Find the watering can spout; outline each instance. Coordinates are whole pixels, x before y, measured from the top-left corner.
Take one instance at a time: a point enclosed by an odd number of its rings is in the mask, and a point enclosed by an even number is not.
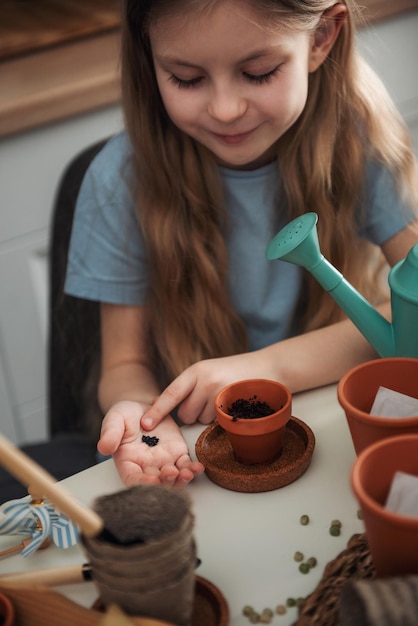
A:
[[[394,356],[397,350],[393,325],[386,320],[343,276],[334,266],[325,259],[320,250],[317,233],[316,225],[318,218],[317,213],[309,212],[292,221],[274,237],[267,247],[266,256],[268,260],[281,260],[302,266],[309,271],[324,289],[329,293],[378,353],[382,357]],[[418,346],[416,346],[416,354],[407,356],[418,356]]]

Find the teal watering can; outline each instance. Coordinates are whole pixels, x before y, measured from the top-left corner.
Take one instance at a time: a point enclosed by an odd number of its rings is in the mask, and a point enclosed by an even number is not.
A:
[[[382,357],[402,356],[418,358],[418,243],[413,246],[406,257],[391,269],[388,277],[391,293],[392,323],[388,322],[343,276],[332,264],[325,259],[320,250],[316,226],[318,214],[311,212],[295,219],[291,222],[274,237],[267,247],[266,256],[268,260],[280,259],[306,268],[338,304],[378,353]]]

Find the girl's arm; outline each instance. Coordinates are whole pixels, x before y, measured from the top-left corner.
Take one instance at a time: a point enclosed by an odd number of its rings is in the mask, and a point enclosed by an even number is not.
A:
[[[280,381],[288,387],[292,393],[336,382],[347,370],[359,363],[377,357],[376,353],[350,321],[346,320],[326,327],[287,339],[257,351],[226,357],[201,361],[188,368],[169,385],[145,414],[141,421],[143,428],[151,430],[178,404],[178,417],[187,425],[195,422],[210,423],[214,418],[214,399],[218,391],[224,386],[235,381],[248,378],[266,378]]]
[[[223,358],[201,361],[188,368],[169,385],[145,414],[140,423],[146,429],[153,429],[174,407],[179,405],[178,415],[185,424],[197,421],[208,423],[214,419],[213,399],[221,387],[237,380],[248,378],[269,378],[281,381],[294,393],[300,391],[337,382],[345,372],[360,363],[377,357],[376,352],[350,320],[347,320],[285,340],[254,352]],[[418,223],[410,225],[382,245],[382,250],[390,266],[404,258],[410,249],[418,240]],[[378,309],[385,317],[390,318],[390,304],[386,303]]]
[[[98,394],[100,406],[105,414],[98,446],[99,451],[105,455],[112,455],[119,474],[124,484],[128,486],[140,482],[182,485],[188,482],[204,470],[202,465],[190,459],[187,446],[179,428],[169,415],[151,432],[145,432],[141,429],[140,420],[143,414],[159,393],[159,388],[150,368],[147,347],[147,316],[145,307],[122,306],[107,304],[101,304],[101,330],[102,352],[101,375]],[[150,445],[141,439],[144,435],[158,440],[157,445]]]
[[[146,308],[142,306],[123,306],[102,303],[100,308],[101,318],[101,373],[98,392],[99,396],[99,403],[104,413],[108,411],[112,405],[121,400],[137,401],[149,406],[160,391],[157,383],[151,372],[147,347],[147,339],[148,329]]]

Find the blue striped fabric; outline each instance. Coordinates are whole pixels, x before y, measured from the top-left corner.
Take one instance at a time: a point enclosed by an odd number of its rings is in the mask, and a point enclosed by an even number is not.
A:
[[[21,553],[25,557],[29,556],[35,552],[50,535],[54,543],[60,548],[66,548],[74,546],[78,542],[79,534],[77,526],[65,515],[57,512],[53,504],[46,500],[39,504],[29,496],[21,499],[7,502],[0,506],[0,534],[24,535],[32,537],[31,541],[25,546]]]

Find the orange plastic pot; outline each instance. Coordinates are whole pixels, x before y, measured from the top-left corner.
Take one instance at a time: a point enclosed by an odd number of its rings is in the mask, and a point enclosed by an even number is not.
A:
[[[404,418],[390,417],[381,417],[369,414],[380,386],[399,392],[418,399],[418,359],[403,357],[388,357],[366,362],[350,370],[340,381],[337,388],[338,400],[344,410],[356,453],[359,454],[364,448],[373,443],[384,438],[409,433],[418,433],[418,416]]]
[[[276,460],[281,454],[284,434],[286,425],[291,418],[292,398],[290,391],[282,384],[273,380],[261,379],[249,379],[233,383],[220,390],[215,399],[215,410],[217,422],[225,431],[232,448],[235,459],[242,464],[250,465],[269,464]],[[274,413],[264,417],[240,418],[236,419],[227,412],[236,400],[249,400],[253,398],[266,403],[273,409]]]
[[[414,574],[418,574],[418,518],[401,515],[385,509],[385,504],[395,472],[399,471],[418,476],[418,434],[408,434],[384,439],[372,444],[361,452],[354,463],[351,474],[351,482],[353,491],[360,504],[370,550],[377,576],[382,577]]]

